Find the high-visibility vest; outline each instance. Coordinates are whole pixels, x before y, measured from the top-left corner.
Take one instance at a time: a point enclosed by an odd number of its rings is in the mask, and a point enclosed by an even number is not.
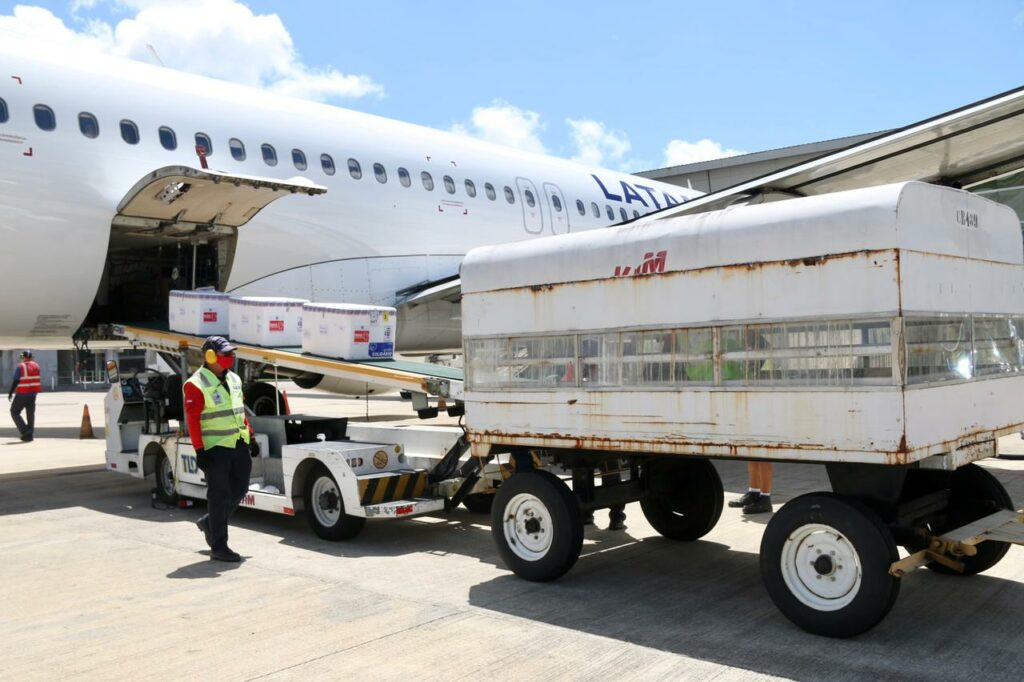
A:
[[[16,388],[16,394],[28,394],[41,392],[41,379],[40,368],[36,362],[30,360],[19,363],[20,374],[20,378]]]
[[[233,447],[240,438],[246,443],[250,443],[250,433],[245,421],[244,398],[242,383],[238,375],[230,371],[226,372],[227,382],[227,389],[213,372],[204,366],[191,376],[187,382],[201,390],[204,396],[204,406],[200,416],[202,442],[205,449],[216,447]]]

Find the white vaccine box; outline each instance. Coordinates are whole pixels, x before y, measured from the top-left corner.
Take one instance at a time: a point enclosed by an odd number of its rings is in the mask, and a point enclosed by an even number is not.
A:
[[[198,290],[172,290],[169,295],[169,330],[201,336],[222,335],[229,334],[229,295],[210,289]]]
[[[327,357],[351,360],[388,359],[393,358],[396,329],[396,309],[392,307],[354,304],[328,303],[309,303],[304,306],[303,317],[304,323],[302,339],[302,352]]]
[[[231,297],[230,302],[230,338],[235,342],[270,347],[299,347],[302,343],[302,306],[309,301],[305,299],[271,297]]]

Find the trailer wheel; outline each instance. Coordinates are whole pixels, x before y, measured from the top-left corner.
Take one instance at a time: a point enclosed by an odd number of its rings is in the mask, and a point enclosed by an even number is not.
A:
[[[547,471],[523,471],[515,474],[501,485],[496,494],[491,515],[492,536],[505,563],[519,577],[536,582],[551,581],[565,574],[575,563],[581,552],[583,537],[583,528],[578,504],[568,486],[559,478]]]
[[[496,494],[487,493],[476,493],[468,495],[463,499],[462,504],[470,511],[477,514],[490,514],[493,508]]]
[[[891,534],[874,512],[858,502],[828,493],[813,493],[793,499],[782,507],[769,522],[763,536],[760,551],[760,564],[763,581],[772,600],[783,614],[799,627],[814,634],[832,637],[850,637],[865,632],[879,623],[891,609],[899,592],[900,580],[888,573],[890,564],[898,559],[898,552]]]
[[[256,416],[277,416],[279,407],[283,410],[284,404],[283,396],[271,383],[261,382],[255,382],[244,388],[244,402]]]
[[[155,469],[155,488],[157,499],[161,502],[167,505],[174,505],[178,503],[179,497],[175,490],[174,469],[171,461],[165,452],[161,452],[157,459]]]
[[[974,463],[970,463],[952,472],[948,481],[950,492],[950,505],[942,519],[927,526],[926,531],[933,535],[940,535],[950,530],[961,527],[999,510],[1010,510],[1014,508],[1012,500],[1003,485],[990,472]],[[995,566],[1009,551],[1009,543],[997,541],[986,541],[977,545],[977,555],[957,558],[964,566],[963,574],[938,562],[931,562],[926,565],[930,570],[947,575],[975,575]],[[915,551],[923,547],[907,546],[908,550]]]
[[[647,493],[640,501],[642,511],[647,520],[658,533],[669,539],[684,541],[696,540],[711,531],[721,516],[724,500],[723,486],[717,470],[709,460],[655,460],[645,467]]]
[[[337,541],[351,539],[359,533],[365,524],[366,519],[346,514],[339,486],[326,466],[318,464],[307,474],[304,499],[306,514],[311,527],[315,534],[322,539]]]

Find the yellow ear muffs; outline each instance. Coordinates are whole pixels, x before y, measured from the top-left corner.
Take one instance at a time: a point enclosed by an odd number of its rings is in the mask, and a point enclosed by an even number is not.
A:
[[[211,349],[207,349],[205,352],[204,358],[207,364],[216,364],[217,360],[217,353]]]

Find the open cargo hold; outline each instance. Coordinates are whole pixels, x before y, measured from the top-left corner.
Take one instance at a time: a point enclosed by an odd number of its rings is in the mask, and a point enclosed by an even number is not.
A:
[[[462,265],[466,424],[474,455],[485,458],[509,452],[516,472],[497,490],[491,528],[503,559],[521,578],[552,581],[570,569],[582,550],[581,513],[636,501],[656,531],[675,540],[696,540],[712,530],[722,513],[723,489],[709,457],[823,462],[833,490],[794,498],[773,516],[762,539],[760,568],[769,595],[784,614],[805,630],[835,637],[854,636],[880,623],[896,601],[901,578],[914,566],[969,576],[995,566],[1013,542],[1024,543],[1021,520],[1002,484],[972,461],[997,454],[997,438],[1024,427],[1024,274],[1020,223],[1011,209],[962,191],[911,182],[761,205],[473,250]],[[573,489],[534,465],[558,463],[573,471]],[[595,471],[608,472],[622,481],[593,485]],[[897,545],[910,553],[900,560]]]

